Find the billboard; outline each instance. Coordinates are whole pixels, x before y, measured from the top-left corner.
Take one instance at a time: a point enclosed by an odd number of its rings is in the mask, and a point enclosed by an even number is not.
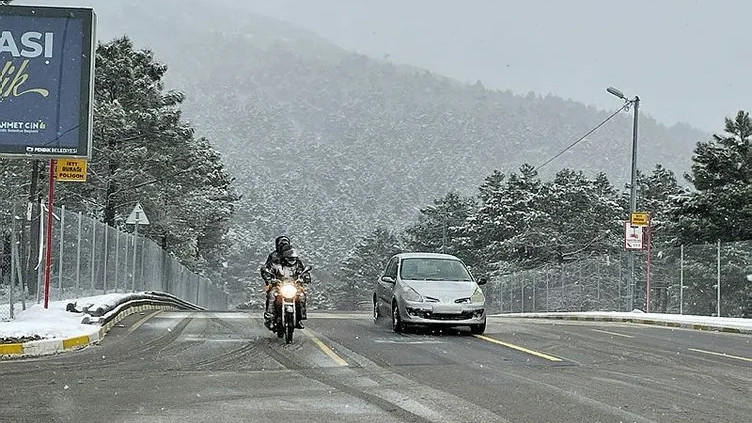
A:
[[[89,158],[91,154],[92,113],[95,39],[94,35],[95,15],[92,9],[24,6],[0,6],[0,156],[48,157],[52,158],[73,157]]]

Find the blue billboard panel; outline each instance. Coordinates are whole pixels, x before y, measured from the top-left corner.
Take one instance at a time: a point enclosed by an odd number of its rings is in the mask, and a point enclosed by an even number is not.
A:
[[[94,60],[94,33],[95,17],[93,9],[19,6],[0,6],[0,155],[47,157],[81,157],[90,158],[91,150],[93,70]]]

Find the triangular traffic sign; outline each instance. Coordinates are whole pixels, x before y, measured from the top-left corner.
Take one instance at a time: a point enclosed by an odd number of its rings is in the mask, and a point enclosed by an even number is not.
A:
[[[149,225],[150,221],[146,215],[144,210],[140,203],[137,203],[133,210],[130,214],[126,221],[126,224],[130,224]]]

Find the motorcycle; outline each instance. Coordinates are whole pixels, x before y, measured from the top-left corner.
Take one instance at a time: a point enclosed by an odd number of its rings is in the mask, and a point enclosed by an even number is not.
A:
[[[299,312],[300,308],[300,300],[304,293],[304,276],[312,270],[312,266],[306,266],[302,272],[298,275],[279,273],[283,274],[272,274],[271,272],[265,271],[268,274],[273,277],[271,284],[274,300],[274,315],[272,319],[273,323],[270,329],[275,332],[279,338],[284,338],[286,343],[289,344],[293,342],[293,335],[296,324],[300,318]]]

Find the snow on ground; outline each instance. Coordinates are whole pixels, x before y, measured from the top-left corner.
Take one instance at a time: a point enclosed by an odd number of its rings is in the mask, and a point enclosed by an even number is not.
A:
[[[60,301],[49,302],[49,309],[44,309],[42,304],[32,304],[26,311],[17,310],[16,320],[6,322],[0,322],[0,340],[11,338],[38,338],[46,339],[55,338],[65,338],[96,333],[101,326],[97,325],[80,324],[84,314],[80,313],[66,312],[66,305],[76,301],[79,312],[83,307],[89,306],[93,309],[100,307],[112,307],[123,297],[130,294],[118,293]]]
[[[495,316],[516,317],[575,316],[581,317],[631,319],[650,320],[661,322],[666,322],[703,325],[718,327],[727,327],[731,328],[752,330],[752,319],[744,318],[733,318],[702,316],[671,314],[636,312],[607,312],[598,311],[594,312],[563,312],[541,313],[523,313],[501,314]]]

